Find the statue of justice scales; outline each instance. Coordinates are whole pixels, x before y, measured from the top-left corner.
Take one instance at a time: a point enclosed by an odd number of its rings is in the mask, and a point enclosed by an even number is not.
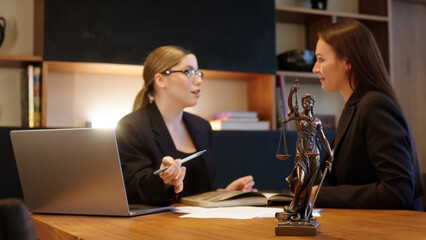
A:
[[[314,116],[313,111],[315,100],[314,96],[310,94],[304,94],[301,99],[303,111],[299,112],[298,99],[297,95],[299,87],[297,78],[290,91],[288,99],[289,112],[284,120],[280,120],[282,130],[278,146],[276,157],[281,160],[285,160],[290,158],[287,147],[284,126],[291,121],[295,122],[298,138],[296,144],[295,164],[293,170],[286,179],[289,184],[290,191],[293,193],[293,200],[289,205],[285,206],[283,212],[278,212],[275,217],[279,220],[275,230],[277,236],[286,235],[317,235],[320,229],[320,225],[317,220],[312,217],[313,207],[326,174],[331,169],[333,158],[333,154],[323,131],[321,122],[318,118]],[[327,151],[329,157],[325,162],[325,168],[321,171],[320,152],[320,146],[319,138]],[[281,142],[283,145],[283,153],[280,153]],[[293,95],[295,97],[293,106]]]

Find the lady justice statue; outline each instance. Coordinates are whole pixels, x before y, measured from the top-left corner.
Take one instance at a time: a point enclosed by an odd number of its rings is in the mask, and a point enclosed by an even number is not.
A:
[[[321,122],[313,113],[313,109],[315,101],[314,96],[310,94],[302,95],[301,102],[304,110],[299,114],[297,97],[298,85],[298,80],[296,80],[289,94],[288,100],[289,110],[287,117],[282,123],[283,125],[291,121],[295,121],[298,135],[296,146],[295,164],[293,170],[286,180],[289,184],[290,191],[295,195],[290,205],[284,207],[284,211],[276,214],[276,217],[279,221],[276,230],[276,235],[315,235],[319,229],[319,225],[316,219],[312,219],[312,211],[318,192],[320,189],[324,178],[327,171],[331,170],[333,156],[328,142],[323,131]],[[320,164],[320,145],[318,137],[320,138],[330,157],[326,162],[324,171],[321,171]],[[311,188],[318,186],[317,191],[313,192]],[[295,96],[295,101],[293,106],[293,96]]]

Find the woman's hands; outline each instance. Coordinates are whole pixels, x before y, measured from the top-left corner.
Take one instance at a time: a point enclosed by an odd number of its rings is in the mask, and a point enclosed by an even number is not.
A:
[[[256,191],[258,190],[253,188],[253,187],[255,183],[253,177],[250,175],[243,177],[237,179],[232,182],[224,189],[219,189],[217,190],[232,191],[241,191],[245,192]]]
[[[167,170],[159,174],[159,176],[163,181],[166,185],[166,189],[171,186],[174,186],[174,190],[176,194],[181,192],[183,189],[183,181],[186,172],[186,168],[181,166],[179,159],[174,159],[171,157],[167,156],[162,159],[162,163],[159,169],[169,166]],[[250,175],[243,177],[239,178],[230,183],[225,189],[217,189],[224,191],[241,191],[245,192],[256,191],[258,190],[253,187],[255,183],[253,177]]]
[[[162,159],[162,163],[160,167],[161,170],[161,168],[169,166],[169,168],[165,171],[159,174],[159,176],[163,181],[166,185],[166,189],[171,186],[174,186],[174,190],[176,194],[181,192],[183,189],[183,180],[185,176],[186,170],[186,168],[181,166],[179,159],[176,160],[171,157],[167,156]]]

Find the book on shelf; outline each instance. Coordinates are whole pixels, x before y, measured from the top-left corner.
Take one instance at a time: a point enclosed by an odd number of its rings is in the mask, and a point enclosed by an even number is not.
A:
[[[248,192],[235,191],[211,191],[186,197],[181,198],[181,202],[185,204],[198,206],[205,207],[219,207],[242,206],[257,206],[278,205],[282,205],[290,203],[293,199],[293,195],[289,192],[277,193]]]
[[[220,119],[232,118],[233,119],[242,119],[240,118],[249,119],[257,119],[258,117],[257,112],[255,111],[225,111],[227,112],[222,112],[214,114],[214,118],[215,120]]]
[[[213,130],[270,130],[270,125],[269,121],[251,121],[243,120],[239,121],[235,120],[231,121],[213,120],[211,120],[210,123]]]
[[[276,98],[277,116],[277,127],[280,128],[281,128],[282,123],[280,122],[283,121],[285,118],[285,114],[283,106],[281,90],[281,88],[277,86],[276,89]]]
[[[41,126],[41,67],[29,64],[23,72],[21,82],[21,127],[27,127],[32,128]]]
[[[24,127],[28,127],[28,109],[29,111],[28,104],[28,69],[25,69],[22,73],[20,88],[21,100],[21,126]]]
[[[281,95],[281,100],[282,102],[284,115],[286,116],[288,111],[287,100],[286,88],[285,84],[285,80],[283,75],[278,75],[277,78],[277,83],[280,89]]]
[[[258,117],[248,118],[243,118],[229,117],[225,117],[223,118],[215,119],[213,120],[224,121],[232,121],[236,122],[241,121],[251,122],[255,122],[259,121],[259,118]]]
[[[35,66],[34,69],[34,74],[33,79],[34,85],[33,83],[34,91],[34,95],[33,100],[34,102],[33,106],[34,108],[33,113],[34,111],[33,126],[36,127],[40,127],[41,125],[41,69],[39,66]]]
[[[33,127],[33,123],[32,120],[34,116],[34,84],[33,80],[34,76],[34,66],[32,65],[28,65],[24,70],[22,76],[20,89],[21,87],[21,126],[24,127]]]
[[[282,113],[281,117],[282,116],[281,120],[283,120],[287,117],[288,109],[288,105],[285,82],[285,78],[284,75],[277,75],[276,78],[276,83],[277,93],[279,97],[279,100],[277,97],[277,105],[280,106]],[[288,129],[292,128],[291,127],[291,123],[287,123],[285,127]],[[281,128],[281,125],[280,121],[277,121],[278,125],[278,128]]]
[[[27,67],[28,71],[27,74],[28,80],[27,78],[28,84],[27,82],[28,90],[28,126],[31,128],[35,127],[34,126],[34,66],[32,65],[28,65]]]

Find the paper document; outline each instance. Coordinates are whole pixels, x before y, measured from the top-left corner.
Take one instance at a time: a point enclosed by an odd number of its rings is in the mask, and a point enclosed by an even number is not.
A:
[[[282,212],[284,208],[259,207],[229,207],[207,208],[191,206],[183,206],[181,207],[175,207],[174,212],[179,213],[188,213],[179,217],[184,218],[217,218],[240,219],[249,219],[265,217],[275,217],[275,212]],[[314,211],[313,216],[320,216],[319,213]]]

